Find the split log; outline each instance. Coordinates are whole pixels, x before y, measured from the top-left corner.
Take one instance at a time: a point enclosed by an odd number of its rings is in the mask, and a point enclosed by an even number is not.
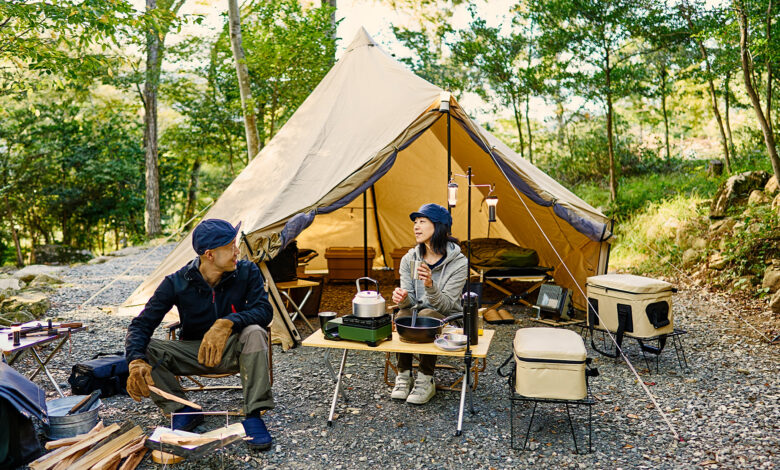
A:
[[[179,403],[200,410],[203,408],[201,406],[193,402],[187,400],[166,392],[154,386],[150,385],[148,387],[150,391],[162,397]]]
[[[94,467],[104,468],[113,462],[114,456],[119,457],[118,451],[141,436],[143,432],[139,426],[135,426],[130,430],[119,435],[106,444],[96,449],[92,449],[89,453],[77,460],[71,468],[74,470],[87,470]]]
[[[102,420],[97,423],[98,424],[86,433],[77,435],[77,436],[51,441],[46,443],[44,447],[48,450],[52,450],[58,448],[75,444],[93,435],[104,428],[103,422]]]
[[[46,459],[39,462],[34,462],[29,466],[33,470],[47,470],[52,468],[64,459],[67,459],[83,450],[87,450],[104,439],[120,429],[119,425],[115,423],[102,430],[82,441],[66,448],[61,452],[49,454]]]
[[[146,448],[140,449],[140,451],[128,456],[124,463],[120,466],[119,470],[134,470],[140,463],[143,459],[147,452]]]

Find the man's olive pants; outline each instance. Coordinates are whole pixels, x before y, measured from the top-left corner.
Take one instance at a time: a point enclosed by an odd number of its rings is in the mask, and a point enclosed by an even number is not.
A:
[[[152,367],[151,375],[157,388],[185,399],[184,391],[176,376],[240,373],[244,398],[244,411],[247,415],[253,412],[274,408],[269,375],[268,350],[269,346],[268,333],[258,325],[251,325],[244,328],[240,334],[233,334],[228,338],[221,361],[216,367],[208,368],[197,361],[201,340],[182,341],[152,339],[146,351],[147,361]],[[152,392],[151,397],[156,404],[167,413],[174,412],[182,408],[182,404],[160,397]]]

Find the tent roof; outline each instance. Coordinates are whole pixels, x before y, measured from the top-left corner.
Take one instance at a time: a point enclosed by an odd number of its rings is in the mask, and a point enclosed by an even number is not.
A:
[[[384,188],[386,194],[404,184],[401,168],[409,172],[426,170],[413,167],[415,160],[441,166],[442,142],[446,143],[439,105],[444,90],[415,75],[381,49],[362,28],[340,59],[274,137],[234,180],[203,218],[223,218],[233,223],[240,221],[255,255],[265,251],[273,255],[282,245],[299,234],[317,219],[346,206],[369,187],[383,179],[396,181],[394,189]],[[527,213],[518,201],[535,213],[543,224],[562,234],[553,244],[563,240],[569,245],[570,257],[591,243],[589,260],[575,262],[590,268],[577,273],[583,285],[586,275],[598,274],[593,268],[600,243],[611,235],[606,229],[607,218],[473,122],[455,100],[450,97],[453,159],[462,170],[473,161],[483,174],[502,181],[498,185],[505,196],[518,200],[506,207]],[[194,256],[189,234],[125,303],[131,305],[145,302],[165,275],[173,272]],[[394,198],[393,203],[414,208],[433,199],[428,182],[429,194],[416,194],[411,202]],[[501,232],[518,241],[524,226],[507,222]],[[435,200],[444,203],[445,190],[441,188]],[[442,188],[446,182],[446,164],[442,174]],[[546,256],[550,265],[557,262],[551,254]],[[541,244],[542,239],[532,239],[525,243]],[[393,247],[404,246],[399,239]]]

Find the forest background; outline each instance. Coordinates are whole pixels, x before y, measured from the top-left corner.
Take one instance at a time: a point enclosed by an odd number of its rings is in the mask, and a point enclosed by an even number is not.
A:
[[[773,109],[774,91],[780,84],[780,7],[775,0],[692,1],[610,0],[519,0],[495,18],[486,14],[489,2],[454,0],[364,0],[367,5],[403,13],[410,20],[391,26],[394,44],[403,45],[398,57],[420,76],[459,96],[472,97],[480,103],[475,119],[526,158],[617,222],[611,265],[646,272],[664,272],[683,266],[695,275],[712,261],[720,267],[711,281],[763,297],[769,290],[756,287],[768,263],[780,258],[777,206],[770,203],[732,206],[727,214],[731,231],[712,248],[710,204],[719,187],[730,177],[749,170],[780,176],[776,139],[780,121]],[[348,38],[338,38],[339,8],[337,1],[227,0],[196,2],[223,13],[214,34],[183,36],[186,26],[204,23],[205,17],[185,12],[188,0],[77,0],[39,1],[5,0],[0,11],[0,265],[36,263],[36,247],[55,244],[102,253],[177,232],[217,198],[237,174],[276,133],[329,70]],[[714,158],[725,166],[722,175],[711,171]]]

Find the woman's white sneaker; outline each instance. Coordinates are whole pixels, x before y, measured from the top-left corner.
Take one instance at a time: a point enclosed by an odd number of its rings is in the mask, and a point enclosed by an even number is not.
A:
[[[410,393],[412,387],[411,376],[411,371],[407,371],[397,374],[395,381],[395,385],[392,391],[391,396],[392,399],[402,400],[406,400]]]
[[[414,387],[406,399],[406,402],[412,404],[421,405],[426,403],[431,400],[435,394],[436,389],[433,377],[418,372],[418,375],[414,383]]]

